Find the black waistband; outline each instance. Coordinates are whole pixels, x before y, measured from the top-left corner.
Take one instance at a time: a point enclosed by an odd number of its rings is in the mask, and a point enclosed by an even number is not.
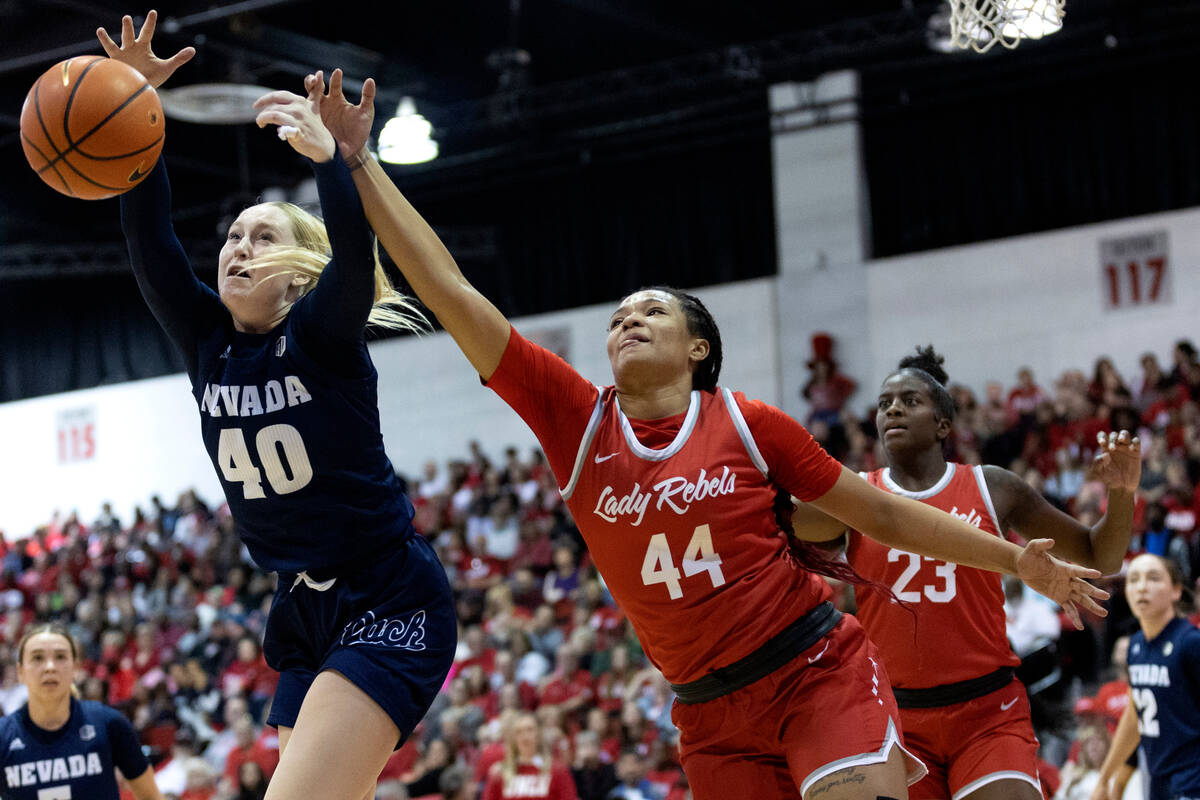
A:
[[[920,689],[906,689],[894,688],[893,692],[900,708],[931,708],[951,705],[980,697],[1003,688],[1012,682],[1015,672],[1014,668],[1006,666],[984,676],[944,685]]]
[[[790,661],[817,642],[835,626],[843,615],[827,600],[818,605],[774,636],[753,652],[735,662],[688,683],[679,685],[671,684],[678,701],[683,704],[695,704],[710,701],[742,688],[768,675]]]

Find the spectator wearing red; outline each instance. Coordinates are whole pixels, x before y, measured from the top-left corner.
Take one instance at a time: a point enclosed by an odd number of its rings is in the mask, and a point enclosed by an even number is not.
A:
[[[465,630],[461,649],[462,657],[455,659],[459,674],[474,664],[482,667],[485,673],[492,673],[495,668],[496,649],[489,644],[487,637],[482,627],[478,625],[471,625]]]
[[[515,720],[507,737],[505,758],[491,768],[482,795],[483,800],[577,800],[578,795],[571,775],[566,766],[552,759],[544,743],[541,729],[535,716],[531,714],[523,714]]]
[[[811,337],[812,357],[806,364],[812,374],[800,391],[800,396],[810,404],[810,412],[805,423],[806,427],[820,421],[831,428],[840,424],[841,412],[846,403],[856,390],[856,382],[839,371],[837,362],[833,357],[833,339],[828,333],[816,333]]]
[[[557,649],[555,668],[545,679],[540,690],[541,705],[559,705],[567,715],[571,715],[585,706],[593,702],[595,695],[594,683],[590,672],[580,667],[578,653],[572,644],[566,642]]]
[[[279,762],[279,753],[277,739],[273,748],[259,735],[252,719],[244,715],[233,723],[236,739],[236,743],[227,756],[223,774],[232,781],[237,781],[242,764],[252,761],[258,765],[269,780]]]
[[[273,694],[277,676],[268,666],[262,653],[261,647],[256,639],[249,635],[239,638],[236,647],[237,658],[222,672],[219,684],[224,695],[243,693],[251,700],[263,701]]]
[[[1006,403],[1006,408],[1010,419],[1019,418],[1032,418],[1038,405],[1049,398],[1041,387],[1037,385],[1031,368],[1023,367],[1018,370],[1017,377],[1017,385],[1009,392]]]
[[[512,687],[511,691],[516,693],[517,707],[524,710],[532,710],[536,707],[538,700],[538,694],[535,686],[519,678],[516,672],[516,660],[510,650],[499,650],[496,655],[494,665],[494,670],[489,677],[492,689],[501,694],[501,708],[504,708],[503,695],[505,687]]]

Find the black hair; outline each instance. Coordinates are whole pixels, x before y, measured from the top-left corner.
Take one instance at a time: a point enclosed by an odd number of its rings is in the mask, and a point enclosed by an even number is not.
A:
[[[915,355],[906,356],[900,360],[896,373],[906,371],[923,380],[928,386],[941,416],[946,419],[953,420],[956,414],[956,404],[946,387],[948,376],[943,366],[945,358],[935,351],[931,344],[923,348],[918,345]]]
[[[722,363],[722,344],[718,326],[710,312],[697,297],[674,287],[657,285],[643,288],[638,291],[658,291],[671,295],[679,302],[687,320],[688,330],[691,335],[705,339],[709,344],[709,354],[696,368],[693,374],[692,385],[693,389],[712,392],[716,388]]]

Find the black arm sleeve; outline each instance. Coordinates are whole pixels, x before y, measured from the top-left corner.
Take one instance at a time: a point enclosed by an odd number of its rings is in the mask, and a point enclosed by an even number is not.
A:
[[[324,221],[329,235],[333,256],[323,271],[315,288],[295,305],[291,312],[304,345],[319,362],[340,372],[347,371],[347,352],[362,352],[363,332],[374,301],[375,263],[371,232],[349,170],[338,153],[330,161],[313,165]]]
[[[113,711],[112,716],[107,726],[108,735],[114,765],[118,767],[125,778],[131,781],[140,777],[150,768],[149,762],[142,752],[139,737],[128,720]]]
[[[161,157],[156,166],[141,184],[121,196],[121,219],[134,274],[142,294],[154,316],[183,355],[189,375],[193,382],[197,379],[200,338],[223,320],[227,313],[216,294],[196,277],[173,228],[170,215],[171,193],[164,161]]]

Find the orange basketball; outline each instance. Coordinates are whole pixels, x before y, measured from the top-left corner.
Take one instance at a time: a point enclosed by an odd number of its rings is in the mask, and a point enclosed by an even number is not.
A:
[[[46,184],[63,194],[77,198],[93,200],[115,196],[137,185],[150,171],[159,157],[164,141],[164,115],[157,92],[135,68],[105,57],[81,56],[60,62],[40,76],[26,97],[20,118],[21,142],[29,164]]]

